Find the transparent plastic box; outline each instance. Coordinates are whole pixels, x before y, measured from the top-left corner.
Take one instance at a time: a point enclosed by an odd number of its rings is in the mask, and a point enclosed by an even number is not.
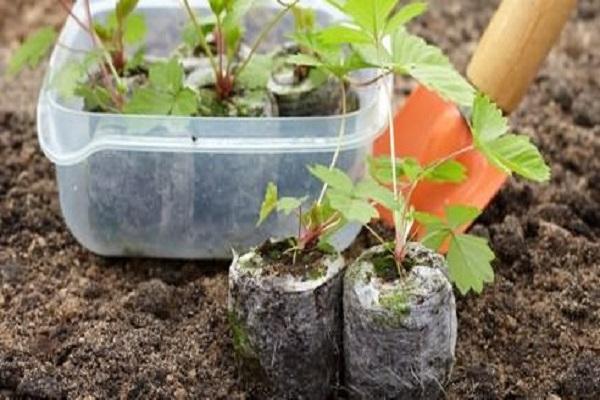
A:
[[[230,258],[233,250],[241,252],[271,237],[282,237],[296,234],[298,227],[297,217],[272,216],[262,227],[255,227],[267,183],[277,183],[281,196],[318,196],[321,184],[308,173],[306,166],[318,163],[328,165],[337,146],[341,117],[261,118],[201,118],[104,114],[85,112],[79,99],[64,100],[51,88],[52,75],[70,59],[79,55],[58,45],[51,58],[49,70],[39,98],[38,111],[38,136],[43,151],[56,166],[61,208],[66,224],[79,242],[94,253],[107,256],[135,256],[192,259]],[[379,87],[359,88],[360,110],[346,116],[347,126],[338,165],[357,180],[364,175],[366,158],[376,137],[386,126],[386,93]],[[167,56],[179,42],[185,16],[178,2],[141,0],[138,12],[145,14],[149,28],[147,48],[151,55]],[[90,48],[90,40],[73,20],[69,20],[59,38],[63,45],[77,49]],[[350,226],[337,235],[334,242],[340,249],[348,246],[358,233],[359,226]],[[319,1],[313,1],[319,11],[318,18],[323,24],[339,18],[335,11]],[[115,1],[93,1],[93,14],[101,17],[113,9]],[[272,33],[271,44],[285,37],[285,28],[292,25],[288,20]],[[74,9],[78,15],[85,16],[81,0]],[[207,6],[201,1],[192,3],[201,10]],[[247,25],[250,33],[256,21],[249,20]],[[273,10],[266,7],[258,13],[266,15]]]

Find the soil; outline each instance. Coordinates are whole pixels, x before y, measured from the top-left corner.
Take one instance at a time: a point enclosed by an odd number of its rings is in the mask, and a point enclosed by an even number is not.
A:
[[[257,250],[258,254],[262,256],[266,264],[263,269],[263,273],[268,276],[282,276],[289,275],[300,278],[303,280],[310,280],[323,275],[327,272],[326,267],[323,263],[323,259],[327,254],[319,249],[314,247],[309,249],[298,251],[294,251],[295,239],[291,238],[290,239],[274,242],[269,240],[262,244]]]
[[[72,238],[61,218],[53,167],[38,148],[33,114],[41,73],[30,73],[17,80],[0,82],[0,315],[0,397],[75,398],[168,398],[253,399],[253,388],[243,388],[236,372],[226,318],[227,263],[101,258],[89,253]],[[600,145],[600,3],[596,0],[581,0],[576,14],[518,112],[512,116],[512,125],[533,138],[552,165],[553,177],[549,185],[532,185],[510,180],[473,228],[473,232],[489,237],[499,259],[495,263],[496,281],[479,296],[458,297],[459,332],[456,367],[446,395],[451,399],[600,399]],[[446,49],[455,63],[463,69],[498,1],[432,0],[429,14],[414,28]],[[2,60],[23,31],[56,17],[55,8],[43,7],[53,1],[36,2],[35,12],[7,0],[0,1]],[[349,254],[355,254],[372,240],[362,234]]]

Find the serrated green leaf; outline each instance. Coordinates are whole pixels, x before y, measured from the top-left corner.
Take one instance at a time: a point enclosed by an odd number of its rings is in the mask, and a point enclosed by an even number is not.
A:
[[[185,116],[191,116],[195,114],[198,110],[198,102],[196,93],[192,90],[188,88],[185,88],[175,95],[172,106],[171,105],[170,115]]]
[[[182,87],[183,84],[184,72],[183,68],[177,60],[174,58],[166,62],[160,62],[152,65],[149,70],[149,79],[151,84],[155,89],[169,93],[174,94],[178,93]]]
[[[441,218],[433,214],[422,212],[413,212],[413,218],[425,227],[427,232],[425,236],[421,239],[421,243],[430,249],[437,252],[448,238],[448,237],[452,232]]]
[[[359,43],[352,46],[359,55],[364,62],[370,66],[385,69],[392,69],[396,66],[392,58],[392,55],[388,49],[382,45],[366,44]]]
[[[481,294],[484,284],[493,282],[494,278],[494,273],[490,262],[496,257],[485,239],[470,235],[463,234],[452,236],[447,257],[450,279],[457,287],[463,296],[471,290]]]
[[[403,171],[403,175],[407,177],[410,182],[415,182],[420,179],[421,175],[425,172],[423,168],[416,159],[410,157],[401,160],[401,167]]]
[[[444,225],[430,225],[427,234],[420,240],[423,245],[433,251],[438,252],[443,245],[448,240],[452,233],[452,232],[444,227]]]
[[[439,217],[433,214],[428,213],[424,212],[419,212],[417,211],[413,213],[414,219],[420,223],[425,226],[444,224],[444,221]]]
[[[146,49],[145,47],[140,47],[140,48],[136,50],[133,56],[128,58],[126,64],[125,69],[128,71],[134,71],[144,65],[145,61]]]
[[[545,162],[537,147],[533,144],[527,136],[510,134],[507,134],[492,141],[488,144],[481,147],[482,152],[492,163],[508,173],[513,172],[527,179],[537,182],[547,182],[550,178],[550,168]]]
[[[299,198],[289,197],[284,197],[278,200],[277,206],[277,210],[284,213],[285,215],[289,215],[292,212],[299,209],[302,205],[304,203],[307,201],[308,197]]]
[[[228,4],[227,14],[223,21],[223,26],[227,29],[233,26],[239,26],[241,23],[243,18],[254,5],[256,2],[256,0],[236,0],[234,1],[230,1],[230,4]]]
[[[515,173],[525,178],[538,182],[547,182],[550,178],[550,169],[544,160],[536,146],[532,144],[529,138],[523,135],[507,134],[509,128],[507,119],[502,115],[502,111],[485,95],[480,94],[475,99],[471,121],[472,132],[475,145],[491,163],[507,174]]]
[[[392,36],[392,58],[395,72],[402,74],[409,74],[421,84],[439,94],[442,98],[464,106],[472,106],[475,96],[475,90],[456,70],[439,48],[428,44],[421,38],[410,34],[404,29],[398,29]]]
[[[369,174],[372,178],[379,182],[383,184],[389,184],[393,183],[392,164],[389,156],[385,155],[386,156],[372,157],[368,157]],[[402,159],[396,158],[396,177],[400,180],[404,175],[404,171],[402,167]]]
[[[112,110],[112,100],[111,96],[109,92],[106,88],[99,86],[91,86],[83,84],[79,84],[75,89],[74,94],[84,99],[85,107],[88,110]]]
[[[316,13],[315,9],[302,7],[294,5],[291,10],[294,17],[294,23],[296,32],[308,32],[313,31],[316,25]]]
[[[141,14],[133,14],[128,17],[125,21],[124,26],[123,39],[126,44],[133,44],[141,42],[145,39],[147,32],[147,27],[145,17]]]
[[[51,85],[59,94],[62,98],[69,98],[75,95],[75,92],[80,82],[86,71],[83,67],[81,63],[73,61],[67,63],[60,68],[52,78]]]
[[[349,196],[351,195],[354,188],[353,182],[347,174],[342,171],[338,169],[330,169],[324,166],[320,165],[315,165],[308,168],[311,174],[319,179],[334,189]]]
[[[266,88],[267,84],[272,72],[273,66],[273,58],[267,55],[255,54],[249,62],[246,67],[236,79],[238,84],[245,88],[253,90]]]
[[[58,35],[52,27],[46,27],[37,31],[26,39],[19,49],[13,54],[8,63],[7,72],[8,76],[14,76],[26,67],[35,68],[51,49]]]
[[[271,181],[267,186],[264,199],[260,210],[259,219],[256,226],[260,226],[270,215],[277,208],[278,200],[278,190],[276,184]]]
[[[395,14],[390,18],[386,25],[385,30],[385,34],[390,34],[394,33],[397,29],[406,24],[415,18],[423,14],[427,9],[427,3],[421,2],[416,2],[404,6]]]
[[[368,1],[360,0],[347,0],[343,6],[343,10],[352,18],[354,22],[372,35],[373,39],[378,40],[380,39],[383,33],[387,20],[398,1],[399,0],[372,0]]]
[[[437,183],[460,183],[467,179],[467,170],[465,166],[459,162],[454,160],[449,160],[431,169],[427,169],[424,178],[425,180]]]
[[[362,181],[357,184],[354,190],[354,195],[365,200],[372,200],[390,210],[400,210],[401,206],[400,202],[395,200],[394,193],[389,189],[372,180],[368,179]]]
[[[318,37],[326,44],[344,44],[351,43],[356,44],[365,43],[370,43],[371,39],[365,32],[354,27],[343,25],[332,25],[318,32]]]
[[[326,193],[332,208],[340,212],[347,221],[357,222],[364,225],[368,223],[373,219],[378,217],[379,215],[377,211],[367,200],[355,198],[342,191],[335,189],[331,189]]]
[[[482,213],[479,209],[475,207],[462,205],[451,205],[446,207],[446,215],[449,227],[452,229],[457,229],[462,226],[470,223],[474,221]]]
[[[492,141],[507,133],[509,129],[508,120],[502,115],[502,111],[486,96],[480,93],[475,98],[472,112],[471,125],[475,141],[484,144]]]
[[[123,110],[125,114],[165,115],[169,115],[173,106],[174,98],[173,94],[164,92],[153,88],[139,88],[133,92],[132,96],[129,102],[125,104]]]
[[[137,6],[140,0],[119,0],[115,8],[115,14],[118,20],[123,21],[132,13]]]
[[[295,54],[287,57],[286,60],[287,63],[295,65],[310,66],[319,67],[323,65],[323,63],[315,57],[310,55],[302,54]]]

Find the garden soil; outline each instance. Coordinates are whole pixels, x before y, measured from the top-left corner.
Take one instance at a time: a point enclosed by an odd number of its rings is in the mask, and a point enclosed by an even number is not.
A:
[[[27,73],[17,80],[2,80],[0,84],[0,397],[67,398],[154,398],[253,399],[257,392],[242,386],[236,372],[232,346],[226,323],[227,263],[100,258],[88,252],[74,240],[61,218],[53,166],[41,153],[36,138],[34,109],[41,73]],[[553,178],[549,185],[533,185],[510,181],[474,226],[473,232],[489,237],[498,256],[495,282],[480,296],[457,297],[459,328],[456,368],[446,394],[449,399],[600,399],[600,1],[581,0],[578,10],[519,111],[511,119],[514,127],[531,136],[552,164]],[[463,71],[498,1],[432,0],[429,14],[413,28],[442,46]],[[58,23],[60,12],[51,0],[15,2],[0,0],[0,62],[25,32],[47,22]],[[349,254],[355,255],[370,241],[363,233]],[[23,4],[36,4],[35,9],[27,9]]]

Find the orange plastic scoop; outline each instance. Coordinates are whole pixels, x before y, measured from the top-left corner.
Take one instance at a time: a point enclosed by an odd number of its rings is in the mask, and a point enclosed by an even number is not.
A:
[[[504,0],[489,25],[468,68],[467,75],[472,83],[496,102],[507,114],[517,107],[537,73],[541,64],[558,38],[578,0]],[[472,138],[468,126],[458,108],[420,86],[407,100],[395,116],[396,152],[399,157],[413,157],[425,164],[442,158],[469,145]],[[450,204],[472,205],[484,209],[508,178],[476,152],[470,152],[457,159],[467,167],[468,179],[460,184],[444,184],[422,183],[417,187],[411,202],[415,209],[443,216],[445,207]],[[390,150],[389,136],[387,132],[376,140],[375,155],[388,155]],[[392,223],[391,215],[385,211],[381,214],[387,222]]]

